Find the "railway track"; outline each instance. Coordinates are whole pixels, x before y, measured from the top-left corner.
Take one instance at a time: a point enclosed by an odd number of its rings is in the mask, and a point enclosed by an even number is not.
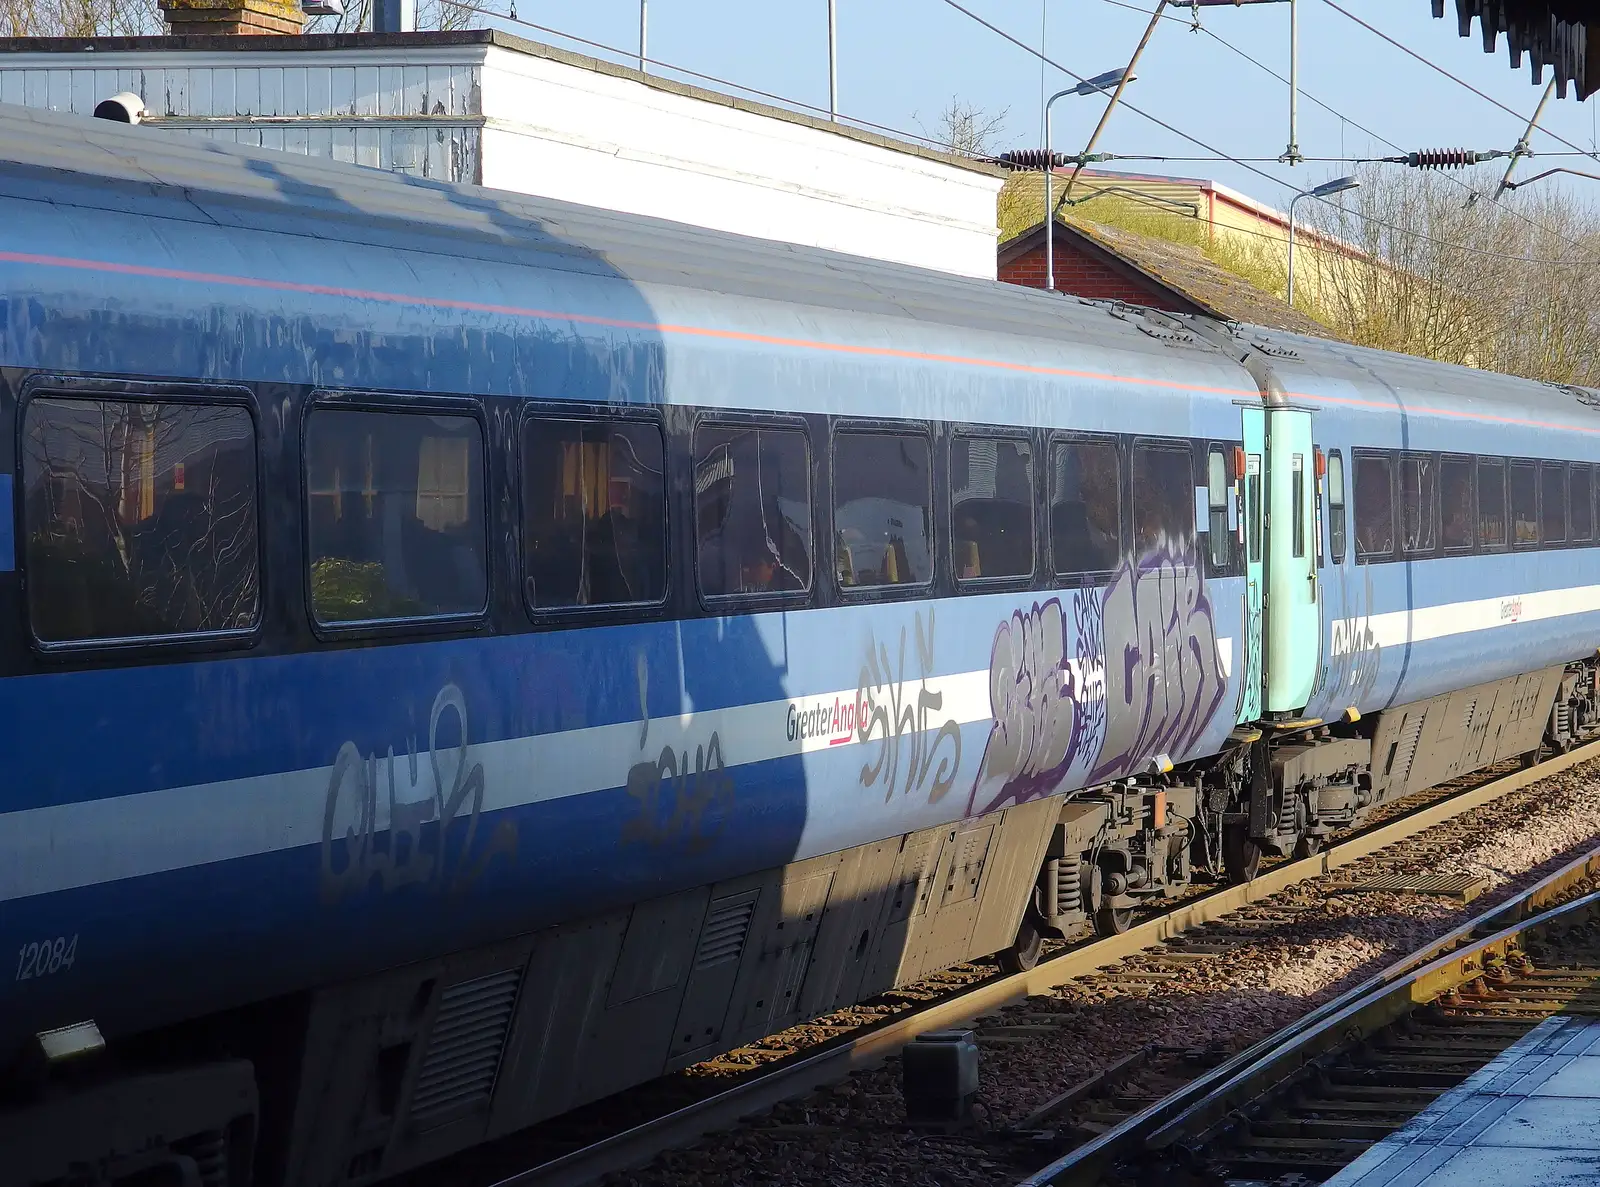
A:
[[[1600,1013],[1600,891],[1552,906],[1579,884],[1593,884],[1600,865],[1599,848],[1238,1056],[1119,1121],[1096,1138],[1019,1182],[1018,1187],[1122,1187],[1152,1182],[1195,1183],[1316,1184],[1333,1176],[1485,1066],[1551,1015]]]
[[[1418,806],[1302,860],[1280,862],[1249,883],[1199,893],[1121,934],[1067,947],[1025,973],[999,977],[975,968],[944,974],[899,992],[904,999],[928,998],[882,1021],[848,1030],[824,1024],[801,1027],[821,1040],[811,1049],[774,1058],[691,1102],[674,1108],[673,1091],[649,1086],[559,1120],[556,1151],[547,1139],[524,1153],[519,1138],[509,1139],[502,1151],[477,1151],[469,1181],[504,1187],[576,1187],[646,1163],[663,1151],[674,1150],[880,1062],[923,1033],[978,1021],[985,1057],[1034,1042],[1060,1019],[999,1017],[998,1012],[1083,979],[1134,993],[1174,975],[1190,960],[1214,954],[1275,926],[1292,925],[1297,905],[1263,902],[1308,881],[1327,878],[1358,864],[1366,872],[1381,851],[1600,755],[1598,742],[1523,770],[1503,773],[1447,794],[1433,788]],[[1016,1165],[1019,1144],[1036,1150],[1042,1141],[1082,1141],[1195,1079],[1227,1054],[1199,1047],[1149,1045],[1037,1106],[1026,1117],[982,1136],[1006,1165]],[[435,1166],[404,1178],[419,1185],[445,1177],[459,1183],[466,1168]],[[713,1074],[737,1067],[726,1058]]]

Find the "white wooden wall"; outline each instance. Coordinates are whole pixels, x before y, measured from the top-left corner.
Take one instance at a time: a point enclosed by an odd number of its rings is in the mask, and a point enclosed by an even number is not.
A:
[[[153,124],[211,138],[453,181],[467,182],[981,277],[994,278],[998,176],[750,109],[647,84],[632,74],[503,44],[429,45],[421,35],[417,46],[291,51],[278,50],[16,53],[0,59],[0,101],[89,115],[98,102],[122,90],[141,95]]]

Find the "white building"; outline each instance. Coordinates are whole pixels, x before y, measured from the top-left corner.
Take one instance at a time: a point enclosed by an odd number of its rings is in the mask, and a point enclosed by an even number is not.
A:
[[[0,43],[0,101],[91,115],[97,102],[123,90],[141,95],[149,124],[219,139],[527,193],[980,277],[995,277],[996,196],[1005,176],[1000,169],[813,117],[696,88],[489,30],[444,33],[9,40]]]

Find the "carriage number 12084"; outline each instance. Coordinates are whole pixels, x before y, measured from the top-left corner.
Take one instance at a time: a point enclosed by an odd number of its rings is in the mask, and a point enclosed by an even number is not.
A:
[[[78,936],[75,934],[69,937],[59,937],[41,942],[27,943],[20,948],[15,981],[22,981],[50,975],[71,968],[74,962]]]

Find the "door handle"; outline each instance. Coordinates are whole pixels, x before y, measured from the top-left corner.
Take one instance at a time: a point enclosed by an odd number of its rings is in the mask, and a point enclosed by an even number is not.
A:
[[[1318,585],[1316,573],[1312,573],[1307,576],[1310,586],[1311,602],[1316,605],[1318,598]]]

